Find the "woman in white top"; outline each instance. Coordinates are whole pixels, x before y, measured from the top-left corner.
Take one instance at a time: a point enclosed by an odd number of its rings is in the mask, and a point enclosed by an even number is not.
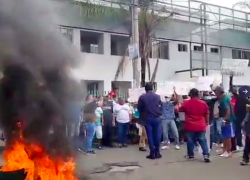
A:
[[[127,147],[127,137],[129,126],[129,124],[131,117],[132,112],[131,112],[130,108],[127,103],[126,105],[124,99],[120,98],[119,97],[118,101],[117,105],[116,103],[113,110],[116,117],[116,121],[118,129],[118,140],[119,146],[120,148],[125,147]]]

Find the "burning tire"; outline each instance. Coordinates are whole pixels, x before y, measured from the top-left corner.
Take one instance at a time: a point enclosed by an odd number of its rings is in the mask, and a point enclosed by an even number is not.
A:
[[[25,180],[27,175],[24,169],[19,169],[21,170],[11,171],[6,171],[4,172],[0,171],[0,180]]]

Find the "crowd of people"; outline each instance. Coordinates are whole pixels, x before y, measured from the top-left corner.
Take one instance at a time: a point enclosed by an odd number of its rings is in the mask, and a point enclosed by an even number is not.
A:
[[[77,136],[78,140],[77,149],[86,154],[95,154],[95,148],[103,150],[103,146],[112,147],[126,148],[129,143],[138,142],[140,151],[147,151],[147,144],[149,148],[148,159],[158,159],[162,157],[161,151],[169,148],[170,143],[174,143],[176,151],[180,149],[184,143],[186,143],[187,151],[185,158],[194,160],[195,150],[201,147],[205,162],[210,162],[210,151],[214,144],[221,146],[221,150],[217,152],[221,157],[231,157],[235,151],[244,151],[241,165],[245,165],[249,164],[250,143],[250,106],[247,98],[239,95],[234,89],[230,95],[225,92],[222,86],[211,88],[211,92],[201,92],[194,88],[190,90],[189,94],[184,96],[178,95],[173,88],[173,95],[162,97],[154,92],[152,84],[148,83],[145,87],[146,93],[140,96],[137,102],[129,103],[124,99],[119,97],[118,93],[113,93],[106,97],[102,97],[96,98],[91,95],[87,96],[86,101],[83,107],[79,108],[77,112],[80,117],[80,125],[78,116],[74,113],[75,123],[72,128],[72,136]],[[210,132],[210,142],[207,142],[206,132],[209,126]],[[244,148],[242,141],[243,135],[245,138]],[[117,142],[118,146],[114,146],[114,142]],[[134,135],[131,131],[135,131]]]

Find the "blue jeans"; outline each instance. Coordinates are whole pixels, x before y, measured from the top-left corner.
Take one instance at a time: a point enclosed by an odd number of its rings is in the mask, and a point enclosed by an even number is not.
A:
[[[162,132],[161,127],[162,129],[161,123],[161,119],[159,118],[154,118],[150,119],[146,119],[145,122],[145,127],[147,135],[150,150],[150,154],[151,156],[155,156],[159,154],[160,154],[160,143]]]
[[[85,144],[86,142],[84,150],[87,151],[93,151],[93,142],[95,134],[95,123],[93,122],[87,122],[86,125],[86,131]]]
[[[179,135],[178,130],[176,124],[174,120],[162,120],[163,137],[163,141],[167,143],[168,141],[169,143],[169,127],[171,131],[171,132],[174,137],[176,145],[177,144],[179,144]]]
[[[203,132],[192,132],[188,131],[186,132],[187,146],[187,153],[189,157],[194,157],[194,150],[195,142],[198,141],[198,142],[201,147],[203,151],[203,155],[209,155],[209,151],[206,138],[205,136],[206,132],[205,131]]]
[[[121,144],[125,144],[127,143],[127,139],[129,126],[129,122],[127,123],[123,123],[117,122],[118,134],[118,143]]]
[[[222,141],[222,126],[223,122],[221,118],[215,118],[213,121],[213,123],[211,129],[212,136],[213,142],[217,143],[221,143]]]

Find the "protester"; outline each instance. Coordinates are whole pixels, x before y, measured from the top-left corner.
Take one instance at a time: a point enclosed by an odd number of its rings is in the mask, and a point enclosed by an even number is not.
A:
[[[83,118],[85,123],[86,131],[85,143],[84,152],[87,154],[96,154],[93,148],[93,143],[95,132],[95,128],[96,116],[95,111],[97,107],[97,103],[94,101],[94,97],[92,95],[88,95],[86,99],[86,103],[83,109]],[[79,151],[82,151],[80,148]]]
[[[162,122],[163,134],[163,145],[161,149],[168,149],[170,141],[168,135],[169,137],[169,129],[171,130],[173,137],[174,135],[175,145],[176,143],[175,149],[179,150],[180,149],[179,140],[179,135],[177,127],[175,121],[175,106],[177,103],[177,99],[174,94],[172,99],[166,96],[165,97],[165,102],[162,102],[163,108]]]
[[[219,113],[219,102],[217,99],[215,103],[214,102],[213,115],[213,126],[210,128],[213,128],[213,142],[214,142],[219,145],[222,146],[222,134],[221,127],[222,129],[223,120],[224,119],[220,118]]]
[[[118,129],[118,141],[119,145],[118,145],[120,148],[125,147],[127,147],[127,136],[129,127],[129,123],[131,118],[132,111],[131,113],[130,108],[127,103],[126,105],[124,99],[120,98],[118,100],[118,104],[115,104],[114,108],[115,118],[116,116],[116,121]]]
[[[114,124],[113,107],[113,102],[108,99],[108,97],[105,97],[103,100],[103,108],[102,106],[103,112],[103,116],[104,124],[103,129],[104,133],[103,142],[104,145],[109,147],[113,147],[113,139],[112,139],[114,134],[113,132]]]
[[[102,149],[102,136],[103,138],[102,125],[104,124],[103,117],[103,111],[101,107],[103,103],[102,100],[102,98],[100,102],[99,100],[97,104],[98,106],[95,111],[96,118],[95,127],[95,132],[97,140],[97,145],[98,149]]]
[[[220,118],[224,119],[223,120],[222,130],[223,144],[223,149],[222,154],[219,155],[222,157],[229,157],[232,155],[231,152],[231,145],[232,147],[231,141],[231,137],[232,139],[235,135],[234,134],[234,128],[233,123],[235,120],[229,96],[225,95],[225,94],[224,90],[222,86],[217,86],[215,89],[215,93],[219,101],[219,110]]]
[[[160,153],[160,148],[161,128],[161,121],[160,117],[162,114],[162,105],[160,96],[154,93],[153,90],[153,86],[151,83],[147,83],[145,87],[146,94],[141,95],[139,98],[137,107],[140,114],[140,118],[144,121],[147,134],[150,151],[150,154],[146,157],[149,159],[157,159],[163,157]]]
[[[206,126],[208,125],[209,121],[209,110],[207,104],[199,99],[199,92],[197,89],[193,88],[194,89],[191,89],[189,94],[190,94],[191,99],[183,103],[183,104],[179,109],[180,112],[185,112],[185,117],[186,115],[185,121],[184,128],[186,132],[187,148],[187,154],[186,158],[189,159],[194,159],[194,150],[195,142],[198,141],[203,151],[204,161],[206,162],[210,162],[209,155],[209,151],[206,138]]]
[[[235,150],[241,151],[243,150],[242,135],[242,127],[241,125],[243,121],[246,116],[247,112],[246,111],[246,105],[250,102],[248,102],[247,98],[240,96],[239,95],[236,90],[232,90],[232,95],[233,95],[232,99],[234,100],[233,103],[234,103],[233,110],[234,108],[234,113],[236,120],[234,123],[235,131],[235,138],[236,144],[233,140],[233,146],[235,147],[232,147],[234,151]],[[237,145],[236,147],[234,146]]]
[[[249,164],[250,148],[250,105],[246,105],[247,113],[247,114],[243,122],[242,121],[242,126],[244,130],[245,134],[245,145],[242,159],[243,160],[239,163],[244,166],[244,165],[248,165]]]
[[[146,146],[147,136],[145,127],[143,121],[140,117],[140,116],[139,112],[137,108],[137,104],[134,104],[133,115],[133,117],[136,121],[136,127],[137,127],[139,132],[138,133],[140,137],[139,142],[139,151],[146,151]]]

